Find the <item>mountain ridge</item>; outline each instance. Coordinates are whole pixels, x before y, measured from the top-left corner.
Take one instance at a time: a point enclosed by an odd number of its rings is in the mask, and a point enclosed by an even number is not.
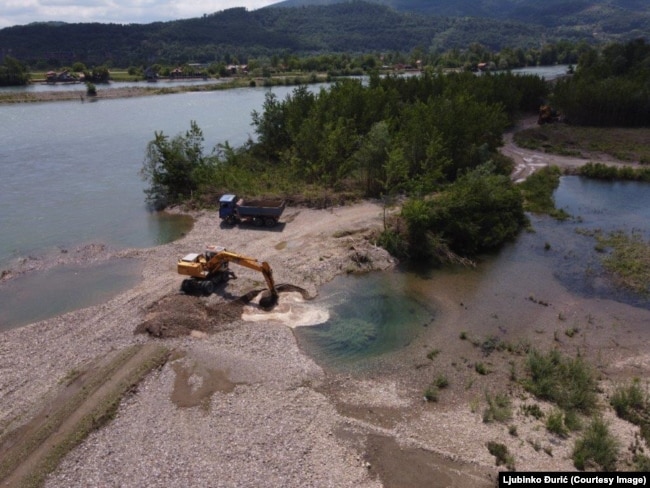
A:
[[[417,49],[426,52],[440,52],[452,49],[464,49],[476,43],[492,51],[508,48],[540,49],[545,43],[622,41],[645,36],[650,32],[650,16],[641,12],[623,23],[608,25],[602,23],[601,7],[591,9],[589,26],[568,24],[556,27],[484,17],[446,17],[396,9],[383,3],[355,0],[323,5],[310,5],[298,7],[267,7],[251,11],[243,7],[233,8],[196,18],[146,24],[116,24],[48,22],[0,29],[0,55],[8,54],[32,64],[58,58],[64,65],[76,60],[100,64],[110,61],[113,65],[124,66],[157,63],[213,62],[217,60],[242,59],[288,53],[293,54],[409,52]],[[489,0],[494,2],[515,0]]]

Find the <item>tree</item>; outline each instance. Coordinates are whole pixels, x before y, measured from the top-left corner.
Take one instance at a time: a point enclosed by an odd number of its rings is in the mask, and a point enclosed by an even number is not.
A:
[[[494,250],[507,241],[515,237],[527,220],[523,208],[523,200],[521,194],[507,176],[494,174],[490,165],[485,165],[463,175],[437,195],[429,199],[414,199],[405,204],[402,211],[402,217],[406,220],[409,231],[410,253],[412,257],[426,260],[439,256],[441,247],[447,247],[456,254],[463,256],[473,256],[479,253]]]
[[[24,65],[16,59],[10,56],[6,56],[3,63],[0,66],[0,86],[15,86],[26,85],[29,81],[30,77]]]
[[[211,160],[203,155],[203,133],[196,123],[192,120],[190,130],[183,135],[178,135],[171,139],[161,132],[155,132],[155,139],[149,142],[141,173],[144,180],[149,182],[149,188],[145,189],[148,204],[156,209],[161,209],[170,204],[175,204],[193,196],[193,192],[199,188],[200,183],[206,180],[206,172],[209,168]]]

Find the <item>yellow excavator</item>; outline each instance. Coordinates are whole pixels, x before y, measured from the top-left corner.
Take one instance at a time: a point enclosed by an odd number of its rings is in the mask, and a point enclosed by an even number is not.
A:
[[[267,262],[260,262],[256,259],[231,252],[222,247],[216,246],[208,246],[204,253],[189,253],[177,262],[177,272],[182,275],[191,277],[182,281],[181,289],[184,293],[209,295],[213,293],[215,285],[230,278],[233,274],[229,269],[229,263],[234,263],[262,273],[266,282],[269,293],[265,293],[260,300],[260,306],[265,309],[270,309],[277,303],[278,295],[275,285],[271,268]]]

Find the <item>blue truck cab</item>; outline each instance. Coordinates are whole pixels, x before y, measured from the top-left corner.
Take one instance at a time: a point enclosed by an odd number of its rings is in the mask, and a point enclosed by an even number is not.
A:
[[[232,194],[225,194],[220,198],[219,203],[219,217],[222,219],[226,219],[231,218],[236,215],[236,211],[237,203],[238,199],[236,195]]]

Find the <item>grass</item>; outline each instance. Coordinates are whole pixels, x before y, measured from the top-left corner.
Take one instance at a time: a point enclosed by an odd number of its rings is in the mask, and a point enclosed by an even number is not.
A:
[[[584,157],[588,157],[594,154],[606,154],[614,158],[624,161],[636,161],[646,164],[650,163],[650,147],[647,143],[650,138],[650,128],[612,128],[582,127],[563,124],[550,124],[520,131],[514,137],[515,142],[522,147],[556,154],[569,155],[578,155]]]
[[[514,459],[504,444],[492,441],[489,441],[487,444],[488,451],[495,457],[497,466],[504,465],[511,471],[513,471],[515,467],[514,464]]]
[[[432,384],[425,390],[424,397],[428,402],[437,402],[439,398],[439,390],[436,386]]]
[[[532,404],[530,405],[526,404],[521,406],[521,409],[524,414],[528,416],[531,416],[538,420],[544,417],[544,414],[538,404]]]
[[[609,431],[608,425],[600,418],[595,417],[585,431],[584,436],[576,441],[572,455],[574,466],[581,471],[594,465],[598,466],[602,471],[614,471],[616,467],[619,451],[618,443]]]
[[[476,364],[475,362],[475,370],[478,374],[482,375],[486,375],[490,372],[486,365],[485,364],[481,362],[477,362]]]
[[[440,350],[438,349],[433,349],[427,353],[427,358],[430,360],[432,360],[436,358],[440,352]]]
[[[555,403],[566,412],[578,412],[584,414],[589,414],[596,410],[597,402],[596,388],[597,384],[592,368],[579,357],[575,358],[565,357],[557,350],[552,350],[545,354],[534,350],[529,353],[526,364],[529,375],[523,382],[526,389],[540,399],[547,400]]]
[[[564,414],[561,410],[557,409],[548,415],[546,423],[546,427],[548,431],[560,437],[564,438],[568,436],[568,429],[565,424],[564,419]]]
[[[611,397],[610,403],[619,417],[640,427],[641,435],[645,441],[646,445],[650,448],[650,400],[647,388],[642,387],[638,378],[627,384],[617,387]]]
[[[424,395],[425,399],[429,402],[437,402],[439,398],[439,390],[449,387],[449,381],[445,375],[440,374],[436,378],[429,386],[425,391]]]
[[[496,394],[493,398],[487,391],[485,395],[486,396],[487,406],[483,413],[483,423],[500,422],[504,422],[512,418],[512,406],[509,398],[506,394],[500,393]]]
[[[547,214],[559,220],[566,220],[569,216],[564,210],[555,208],[555,203],[553,199],[553,194],[559,183],[561,172],[559,168],[555,166],[542,168],[531,175],[523,182],[519,185],[524,199],[524,208],[526,211],[538,214]],[[550,244],[547,249],[550,249]]]
[[[611,249],[611,253],[604,256],[601,261],[606,270],[612,273],[618,283],[625,288],[646,295],[650,292],[649,286],[650,280],[650,242],[645,241],[639,233],[627,234],[620,231],[604,235],[597,235],[598,245]]]

